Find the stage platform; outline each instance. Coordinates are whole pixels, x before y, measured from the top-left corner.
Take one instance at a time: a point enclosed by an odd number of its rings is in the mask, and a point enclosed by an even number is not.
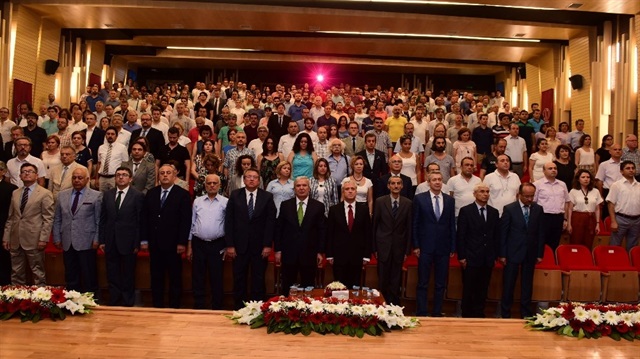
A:
[[[308,338],[301,335],[267,334],[265,327],[253,330],[245,325],[235,325],[225,317],[228,311],[204,311],[139,308],[99,307],[93,314],[77,317],[70,316],[64,321],[55,322],[44,320],[36,324],[13,320],[0,322],[0,358],[171,358],[424,358],[576,358],[638,358],[639,342],[615,341],[609,338],[594,340],[578,339],[559,336],[553,333],[534,332],[524,329],[522,320],[441,318],[421,318],[421,327],[384,334],[381,338],[366,336],[362,339],[345,336],[311,334]]]

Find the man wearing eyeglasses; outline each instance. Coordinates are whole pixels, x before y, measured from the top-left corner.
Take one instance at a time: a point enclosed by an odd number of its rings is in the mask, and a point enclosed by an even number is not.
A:
[[[7,143],[11,141],[11,129],[17,124],[9,118],[9,109],[6,107],[0,107],[0,134],[2,138],[3,143]]]
[[[557,173],[557,165],[553,162],[549,162],[544,165],[543,170],[544,177],[534,182],[536,189],[534,201],[542,207],[544,211],[542,218],[544,224],[543,230],[545,238],[545,244],[549,245],[554,251],[558,246],[562,232],[567,226],[568,205],[571,201],[565,183],[556,179]]]
[[[226,247],[226,256],[233,259],[234,295],[234,309],[241,309],[246,300],[264,300],[266,291],[265,284],[265,273],[268,259],[271,254],[276,225],[276,209],[272,194],[259,188],[260,176],[258,169],[251,168],[244,171],[243,178],[245,186],[230,193],[226,209],[224,230]],[[247,294],[247,278],[251,272],[251,291]]]
[[[40,186],[44,186],[45,181],[46,169],[43,162],[30,154],[32,143],[28,137],[18,137],[14,142],[16,150],[16,157],[9,160],[7,164],[8,171],[5,175],[5,180],[19,187],[23,185],[23,182],[21,176],[21,166],[27,163],[31,164],[37,168],[37,175],[36,180]]]
[[[12,195],[8,218],[6,222],[3,238],[3,245],[5,249],[10,251],[12,267],[11,281],[13,285],[26,285],[26,271],[29,266],[35,286],[46,286],[46,280],[44,260],[44,250],[50,237],[54,214],[54,203],[52,194],[36,182],[40,179],[39,169],[35,164],[25,162],[20,165],[18,172],[20,177],[19,181],[21,187],[14,191]],[[20,142],[25,140],[21,138]]]

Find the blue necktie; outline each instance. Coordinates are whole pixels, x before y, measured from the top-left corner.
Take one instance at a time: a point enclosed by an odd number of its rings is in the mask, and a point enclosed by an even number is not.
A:
[[[526,223],[528,224],[529,216],[529,206],[525,205],[524,207],[523,205],[524,211],[524,218]]]
[[[434,209],[435,215],[437,220],[439,220],[440,216],[441,216],[439,200],[439,196],[435,196],[435,204]]]
[[[167,197],[168,191],[169,190],[163,190],[161,198],[161,209],[164,205]]]
[[[250,193],[250,196],[248,204],[248,213],[249,219],[252,219],[254,212],[254,202],[253,193]]]

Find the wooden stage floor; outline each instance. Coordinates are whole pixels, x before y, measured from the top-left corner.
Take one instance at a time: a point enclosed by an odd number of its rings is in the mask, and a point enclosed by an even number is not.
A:
[[[345,336],[311,334],[308,338],[301,335],[267,334],[265,328],[251,330],[248,326],[235,325],[224,316],[229,311],[162,310],[145,308],[126,308],[100,307],[91,316],[69,317],[63,321],[55,322],[44,320],[36,324],[24,323],[14,319],[0,323],[0,358],[220,358],[458,358],[577,358],[638,358],[640,351],[638,342],[617,341],[607,338],[596,340],[580,340],[559,336],[553,333],[533,332],[523,329],[523,320],[440,318],[423,318],[421,327],[386,334],[381,337],[366,336],[362,339]]]

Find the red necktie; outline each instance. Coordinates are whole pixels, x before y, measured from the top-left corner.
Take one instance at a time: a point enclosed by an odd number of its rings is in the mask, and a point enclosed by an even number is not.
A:
[[[353,212],[352,205],[348,205],[348,228],[350,232],[352,231],[353,227],[354,220],[354,216]]]

